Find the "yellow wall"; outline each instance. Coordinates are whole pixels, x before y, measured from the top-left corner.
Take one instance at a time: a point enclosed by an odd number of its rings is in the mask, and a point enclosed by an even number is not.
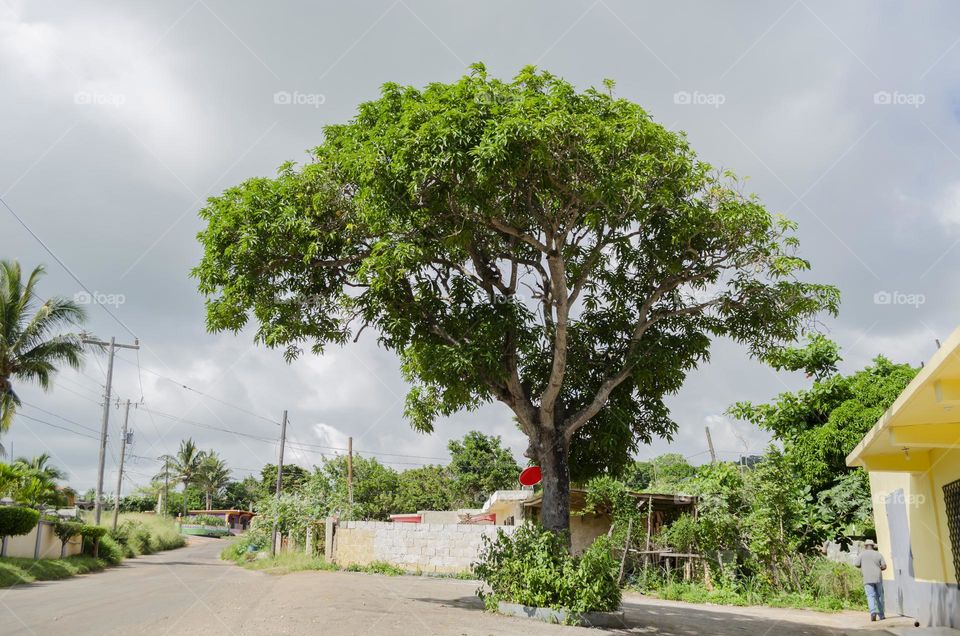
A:
[[[960,478],[960,450],[932,449],[931,454],[931,469],[929,473],[871,472],[870,479],[879,548],[884,557],[891,566],[883,575],[888,579],[893,579],[893,550],[890,523],[887,512],[886,497],[899,489],[903,490],[911,545],[914,559],[914,575],[917,580],[957,584],[953,561],[942,486]]]
[[[37,528],[41,528],[40,552],[39,559],[60,559],[61,547],[61,542],[53,531],[52,525],[42,521],[38,526],[25,535],[7,537],[7,557],[33,558],[35,553],[37,534]],[[82,539],[78,536],[68,541],[65,551],[65,556],[72,556],[82,553]]]

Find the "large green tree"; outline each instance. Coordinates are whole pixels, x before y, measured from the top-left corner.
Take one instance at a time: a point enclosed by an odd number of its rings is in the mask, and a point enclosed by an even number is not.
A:
[[[344,344],[366,327],[378,332],[381,345],[397,353],[410,384],[405,413],[417,430],[432,431],[436,418],[496,400],[509,406],[530,443],[525,454],[543,468],[543,524],[553,530],[569,527],[569,480],[624,468],[639,444],[677,430],[662,399],[680,387],[688,371],[707,358],[712,337],[728,336],[758,355],[781,342],[793,340],[812,315],[837,308],[837,289],[797,279],[809,264],[798,255],[793,223],[771,215],[757,199],[744,195],[734,177],[698,160],[683,135],[659,126],[639,105],[612,95],[612,87],[579,91],[562,79],[528,66],[509,82],[491,78],[480,64],[470,74],[452,83],[432,83],[424,89],[386,84],[379,99],[363,104],[350,123],[328,126],[308,165],[284,164],[275,178],[253,178],[214,197],[200,213],[207,226],[198,236],[206,251],[194,273],[207,300],[207,328],[238,331],[254,318],[257,340],[294,358],[308,345],[317,354],[329,343]]]
[[[82,345],[79,335],[72,333],[61,333],[62,329],[79,325],[85,318],[85,312],[74,302],[61,296],[44,300],[39,297],[36,287],[45,272],[43,266],[37,266],[24,280],[19,262],[0,260],[0,432],[8,431],[21,401],[13,386],[17,382],[34,382],[47,391],[52,387],[52,378],[61,365],[79,368],[82,358]]]

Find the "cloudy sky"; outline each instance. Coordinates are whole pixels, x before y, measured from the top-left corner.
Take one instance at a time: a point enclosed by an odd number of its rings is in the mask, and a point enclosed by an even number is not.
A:
[[[200,257],[197,211],[205,198],[253,175],[270,175],[284,160],[302,160],[321,139],[323,125],[344,121],[386,81],[416,85],[457,79],[475,60],[505,79],[534,63],[584,88],[614,78],[618,94],[644,105],[660,124],[685,131],[701,158],[742,175],[772,211],[783,212],[798,222],[803,255],[813,262],[812,278],[841,287],[842,313],[822,325],[844,347],[844,370],[856,370],[879,353],[917,364],[956,326],[960,301],[955,284],[960,242],[960,38],[957,4],[778,2],[485,1],[247,2],[208,0],[79,3],[3,0],[0,4],[0,139],[0,194],[10,209],[0,207],[0,256],[48,266],[41,293],[83,297],[84,287],[105,305],[89,305],[89,332],[126,343],[140,338],[141,351],[120,350],[114,372],[115,396],[141,403],[130,415],[134,441],[126,491],[147,481],[157,466],[146,458],[173,451],[184,436],[223,453],[239,477],[275,458],[281,412],[289,410],[293,460],[307,466],[354,440],[354,447],[400,468],[444,460],[447,440],[475,428],[501,435],[519,458],[525,444],[506,407],[495,405],[443,421],[432,436],[417,435],[402,418],[403,385],[396,358],[367,337],[356,345],[286,365],[279,353],[252,346],[251,334],[206,334],[202,301],[187,273]],[[766,434],[722,415],[734,400],[764,400],[805,383],[799,375],[773,373],[729,342],[717,342],[712,359],[669,401],[681,430],[671,445],[664,440],[642,451],[641,458],[676,449],[698,463],[707,459],[704,427],[709,425],[722,458],[764,449]],[[51,393],[22,387],[26,408],[3,442],[16,456],[50,452],[80,490],[94,485],[106,359],[96,353],[79,373],[63,372]],[[114,490],[121,410],[111,410],[106,491]]]

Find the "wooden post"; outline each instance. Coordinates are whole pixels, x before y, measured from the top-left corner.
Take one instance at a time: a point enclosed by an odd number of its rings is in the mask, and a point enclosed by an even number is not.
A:
[[[648,508],[647,531],[646,538],[645,551],[649,551],[651,547],[652,522],[654,513],[653,509],[652,496],[648,497]]]
[[[313,557],[313,535],[314,529],[312,525],[311,525],[306,528],[306,542],[305,551],[308,556]]]
[[[633,519],[630,517],[628,524],[627,532],[622,555],[621,560],[618,578],[618,585],[621,585],[624,577],[625,564],[629,549],[632,531]]]

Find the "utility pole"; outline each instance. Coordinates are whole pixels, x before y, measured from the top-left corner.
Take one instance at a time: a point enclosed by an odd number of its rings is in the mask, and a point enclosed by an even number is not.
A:
[[[123,426],[121,442],[121,450],[119,464],[115,505],[112,524],[112,529],[116,531],[118,519],[120,500],[120,496],[122,485],[123,471],[125,455],[125,451],[128,435],[128,424],[131,401],[127,398],[125,406],[125,416]]]
[[[711,458],[711,464],[716,463],[716,455],[712,440],[712,439],[709,427],[705,427],[707,441],[708,443],[709,451]]]
[[[287,422],[287,411],[284,409],[281,427],[281,433],[279,451],[279,456],[277,470],[276,488],[275,493],[278,501],[281,493],[284,451]],[[277,524],[275,519],[272,530],[271,551],[272,556],[276,554]]]
[[[114,355],[116,348],[139,349],[139,340],[136,338],[133,345],[115,343],[115,337],[111,337],[109,342],[102,341],[94,338],[82,338],[83,343],[108,348],[108,361],[104,405],[102,420],[98,467],[98,475],[95,505],[95,525],[100,523],[102,508],[103,486],[104,469],[111,393]]]
[[[347,470],[348,492],[348,502],[352,508],[353,500],[353,485],[352,481],[353,469],[353,460],[352,437],[348,437],[348,444]]]

